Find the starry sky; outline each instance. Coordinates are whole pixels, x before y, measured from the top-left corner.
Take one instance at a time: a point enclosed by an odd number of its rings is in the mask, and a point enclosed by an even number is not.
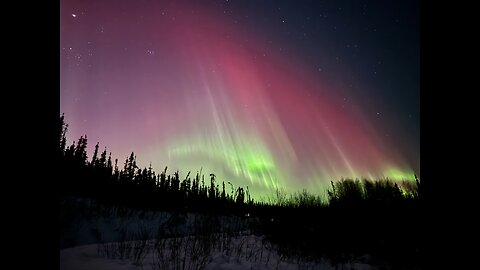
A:
[[[264,196],[279,188],[292,192],[303,189],[320,193],[331,181],[346,178],[369,178],[412,179],[414,173],[420,176],[420,116],[419,3],[415,1],[259,1],[219,0],[215,1],[91,0],[60,0],[60,109],[69,125],[67,137],[69,144],[83,135],[88,135],[90,158],[97,141],[118,159],[120,168],[131,151],[135,152],[140,168],[151,164],[158,173],[167,165],[170,173],[179,169],[181,178],[189,172],[215,173],[220,181],[230,181],[236,186],[248,186],[254,197]]]

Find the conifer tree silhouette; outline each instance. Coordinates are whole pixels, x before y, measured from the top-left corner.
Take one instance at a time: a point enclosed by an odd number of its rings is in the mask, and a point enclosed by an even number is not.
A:
[[[65,123],[64,118],[64,114],[62,114],[61,118],[60,116],[59,126],[59,130],[57,140],[59,143],[59,152],[60,156],[63,156],[65,151],[66,143],[66,133],[68,129],[68,124]]]
[[[91,167],[97,167],[98,160],[97,156],[98,154],[99,142],[97,142],[97,144],[95,146],[94,153],[92,157],[92,159],[90,163]]]

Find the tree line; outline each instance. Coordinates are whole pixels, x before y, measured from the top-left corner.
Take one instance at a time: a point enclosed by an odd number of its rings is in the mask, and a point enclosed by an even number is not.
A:
[[[172,174],[167,174],[167,166],[161,173],[156,173],[151,166],[142,168],[138,166],[136,156],[133,151],[125,160],[122,166],[117,159],[113,160],[111,152],[107,152],[106,146],[101,153],[99,142],[95,146],[93,156],[88,159],[87,150],[88,139],[86,134],[68,146],[66,138],[68,127],[63,113],[58,122],[58,136],[59,180],[61,196],[90,197],[105,203],[152,209],[203,211],[220,211],[231,212],[240,211],[255,202],[250,196],[248,187],[236,187],[228,181],[226,187],[225,182],[218,182],[215,174],[210,174],[209,182],[205,180],[205,176],[199,172],[192,178],[189,171],[185,178],[181,179],[178,170]]]
[[[73,141],[71,145],[67,146],[66,134],[69,129],[63,114],[59,119],[57,140],[59,144],[58,152],[60,171],[60,188],[62,196],[90,197],[106,203],[111,203],[137,207],[161,209],[202,211],[207,210],[236,211],[241,209],[243,212],[248,208],[253,211],[252,206],[256,206],[256,211],[270,211],[271,207],[296,209],[305,208],[332,207],[336,208],[349,207],[370,207],[390,205],[402,205],[415,203],[419,200],[421,187],[419,179],[415,176],[416,182],[405,181],[397,182],[386,180],[379,181],[343,179],[331,183],[331,187],[327,191],[327,198],[325,202],[320,197],[305,191],[296,193],[287,198],[286,194],[277,190],[276,196],[272,202],[255,202],[250,196],[248,187],[235,187],[231,182],[217,181],[216,175],[212,173],[207,181],[200,170],[192,179],[190,171],[182,180],[177,170],[172,174],[167,174],[167,166],[161,173],[156,173],[152,166],[140,168],[137,163],[136,155],[132,152],[121,165],[117,159],[113,160],[111,152],[107,152],[106,146],[100,153],[100,147],[98,141],[95,146],[92,158],[88,158],[87,151],[87,135],[80,137],[77,142]]]
[[[133,151],[121,165],[105,147],[101,150],[98,142],[90,159],[87,154],[87,136],[82,136],[67,147],[66,135],[68,128],[63,115],[59,118],[57,134],[61,197],[85,197],[94,199],[101,204],[157,210],[198,212],[259,217],[259,229],[266,235],[267,239],[278,245],[279,251],[282,255],[291,255],[309,258],[319,258],[325,255],[334,260],[342,260],[344,254],[370,254],[379,260],[388,261],[392,269],[411,269],[421,264],[422,253],[421,242],[423,231],[421,227],[424,216],[421,200],[422,188],[419,180],[415,175],[415,181],[394,182],[385,179],[376,181],[344,179],[331,182],[331,186],[326,192],[326,200],[305,190],[289,195],[277,189],[271,202],[255,201],[250,197],[248,188],[235,187],[229,182],[219,182],[213,173],[207,181],[200,171],[192,178],[189,173],[182,179],[177,171],[172,174],[167,174],[167,167],[159,173],[155,172],[152,166],[140,168]]]

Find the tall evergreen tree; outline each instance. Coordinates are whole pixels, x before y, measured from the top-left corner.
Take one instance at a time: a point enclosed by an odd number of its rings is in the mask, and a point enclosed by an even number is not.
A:
[[[107,163],[107,171],[111,172],[110,173],[111,175],[112,171],[112,166],[111,153],[110,151]],[[104,152],[106,155],[106,147],[105,150],[102,154],[100,161],[102,162],[104,158]]]
[[[213,174],[210,174],[211,179],[209,180],[211,180],[209,192],[209,198],[213,200],[215,200],[216,195],[215,190],[215,179],[216,175],[212,173]]]
[[[76,148],[75,146],[74,157],[76,161],[76,162],[82,165],[86,165],[87,163],[87,150],[86,152],[87,146],[87,136],[86,134],[84,138],[82,135],[78,141]]]
[[[62,114],[62,115],[60,118],[58,135],[57,139],[59,143],[59,152],[61,156],[63,156],[66,149],[65,150],[66,144],[66,133],[68,129],[68,124],[65,123],[64,118],[64,114]]]
[[[114,169],[113,178],[114,182],[118,181],[120,178],[120,172],[118,166],[118,160],[116,157],[115,162]]]
[[[99,142],[97,142],[97,144],[95,146],[94,152],[90,165],[93,167],[97,167],[98,163],[97,155],[98,155]]]

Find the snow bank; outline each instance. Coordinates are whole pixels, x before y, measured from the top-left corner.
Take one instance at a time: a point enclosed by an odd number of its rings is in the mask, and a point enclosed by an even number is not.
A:
[[[275,247],[262,237],[250,234],[224,237],[220,238],[220,242],[225,242],[218,245],[214,244],[210,251],[206,252],[204,256],[194,253],[193,245],[202,243],[194,236],[164,239],[160,241],[149,240],[140,261],[135,264],[133,255],[126,258],[108,258],[100,251],[107,245],[112,245],[116,243],[100,244],[94,244],[69,248],[60,251],[60,270],[101,270],[105,269],[132,270],[167,270],[171,269],[212,270],[262,270],[279,269],[292,270],[315,269],[350,269],[363,270],[378,269],[377,267],[358,261],[353,261],[336,266],[331,264],[328,260],[312,261],[306,261],[294,258],[280,257]],[[135,242],[129,242],[130,246],[134,246]],[[201,249],[196,250],[202,254]]]

